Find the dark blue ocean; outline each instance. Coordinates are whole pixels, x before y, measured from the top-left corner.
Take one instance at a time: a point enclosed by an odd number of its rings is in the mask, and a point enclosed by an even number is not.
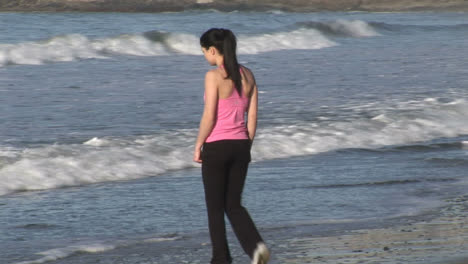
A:
[[[192,11],[179,13],[134,14],[116,13],[0,13],[0,264],[64,263],[208,263],[210,251],[200,167],[192,162],[192,151],[203,106],[203,76],[210,67],[200,52],[198,36],[211,27],[228,27],[237,34],[239,61],[255,73],[260,93],[258,134],[252,150],[253,159],[244,193],[244,202],[263,234],[274,245],[275,237],[300,236],[302,230],[318,235],[326,225],[334,232],[351,228],[356,225],[383,225],[436,212],[450,198],[465,192],[468,185],[468,19],[467,13],[313,13]],[[238,248],[236,238],[230,237],[239,261],[247,261]]]

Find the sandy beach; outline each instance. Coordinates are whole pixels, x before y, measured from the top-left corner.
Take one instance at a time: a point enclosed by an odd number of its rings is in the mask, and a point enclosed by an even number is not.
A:
[[[440,216],[430,220],[422,221],[406,225],[386,228],[350,231],[343,235],[324,237],[313,237],[285,240],[282,246],[285,251],[277,257],[280,263],[373,263],[377,264],[392,263],[405,263],[409,264],[420,263],[449,264],[468,264],[468,220],[467,216],[468,202],[468,195],[448,201],[449,206],[442,208]]]
[[[318,230],[329,230],[332,235],[328,236],[321,231],[310,233],[313,235],[302,235],[297,231],[302,228],[283,230],[265,229],[265,237],[272,251],[272,257],[271,264],[304,264],[308,263],[337,264],[462,264],[468,264],[468,206],[468,195],[448,200],[448,206],[440,207],[439,216],[414,222],[411,217],[398,220],[409,224],[399,225],[390,225],[384,228],[377,228],[372,224],[363,223],[359,229],[351,225],[348,230],[334,230],[325,224],[317,224]],[[98,258],[100,262],[105,264],[116,263],[189,263],[205,263],[209,261],[209,242],[206,233],[200,233],[173,240],[169,238],[167,242],[160,244],[161,239],[149,240],[108,251],[92,254],[76,254],[56,263],[64,264],[89,263]],[[230,244],[235,263],[248,263],[249,260],[240,248],[233,234],[229,231]]]

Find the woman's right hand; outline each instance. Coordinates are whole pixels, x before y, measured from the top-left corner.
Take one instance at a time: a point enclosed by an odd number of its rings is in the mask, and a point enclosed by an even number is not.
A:
[[[201,156],[201,148],[196,148],[194,151],[193,157],[193,161],[198,163],[202,163]]]

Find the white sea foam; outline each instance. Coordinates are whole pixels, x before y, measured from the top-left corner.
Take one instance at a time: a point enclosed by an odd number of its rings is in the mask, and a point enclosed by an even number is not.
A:
[[[281,32],[270,34],[265,34],[257,36],[241,36],[239,40],[239,54],[255,54],[263,52],[291,49],[319,49],[331,47],[338,44],[327,38],[318,31],[314,29],[299,29],[289,32]]]
[[[327,22],[326,24],[330,26],[330,28],[336,32],[348,35],[352,37],[368,37],[379,36],[380,34],[370,25],[367,22],[359,20],[336,20],[338,21]]]
[[[163,174],[171,170],[177,170],[199,166],[192,161],[193,139],[198,131],[194,128],[153,135],[124,138],[93,138],[80,144],[50,145],[9,152],[8,149],[0,151],[7,154],[1,157],[0,170],[0,196],[17,191],[40,190],[110,181],[127,180]],[[468,103],[461,99],[456,101],[428,100],[404,102],[392,107],[373,118],[356,117],[355,119],[346,121],[322,120],[316,122],[300,123],[260,128],[252,152],[255,161],[312,154],[346,148],[375,148],[394,145],[407,144],[444,137],[454,137],[468,133]]]
[[[15,64],[42,64],[45,62],[50,62],[71,61],[80,58],[93,58],[104,57],[96,53],[97,52],[92,47],[92,43],[84,36],[77,34],[70,34],[72,35],[58,36],[47,41],[29,42],[14,44],[0,44],[0,65],[5,65],[10,63]]]
[[[143,242],[148,243],[156,243],[161,242],[172,241],[180,239],[180,237],[157,237],[153,238],[150,238],[143,240]]]
[[[190,137],[183,132],[173,134],[139,137],[131,139],[92,139],[82,144],[61,145],[57,144],[27,149],[18,154],[15,159],[0,167],[0,195],[21,190],[41,190],[67,186],[71,186],[108,181],[125,180],[157,175],[171,170],[187,168],[193,166],[191,155],[194,131],[190,131]]]
[[[91,49],[96,52],[100,54],[104,53],[111,53],[128,55],[141,56],[150,56],[167,55],[168,53],[167,51],[161,43],[152,41],[139,34],[131,35],[133,34],[120,35],[122,36],[100,39],[91,41],[92,44]]]
[[[464,149],[468,149],[468,141],[462,141],[461,144],[462,144],[462,148]]]
[[[0,149],[0,158],[13,158],[17,157],[20,150],[15,148],[9,147],[4,147]]]
[[[62,62],[94,58],[103,59],[118,54],[138,56],[161,56],[173,53],[201,55],[198,38],[195,34],[151,31],[140,34],[128,34],[92,39],[80,34],[72,34],[56,36],[46,40],[33,41],[14,44],[0,44],[0,66],[11,64],[23,64],[38,65],[51,62]],[[289,49],[320,49],[334,46],[338,44],[325,36],[329,33],[338,34],[354,37],[369,37],[380,35],[369,23],[359,20],[338,20],[326,22],[307,22],[299,23],[300,27],[295,30],[251,35],[245,35],[239,34],[238,38],[239,42],[238,54],[254,54]]]
[[[330,47],[337,45],[338,44],[328,39],[318,31],[314,29],[300,29],[288,32],[280,32],[268,34],[250,35],[239,35],[238,40],[238,54],[255,54],[272,51],[292,49],[320,49]],[[184,54],[199,55],[201,54],[198,37],[188,34],[170,34],[166,37],[165,44],[172,50]]]
[[[82,245],[78,245],[61,248],[57,248],[37,253],[37,255],[42,255],[43,257],[35,260],[18,262],[15,264],[39,264],[54,261],[68,257],[74,254],[82,252],[87,253],[95,253],[102,252],[114,249],[116,247],[113,245],[108,245],[97,243],[98,244]]]
[[[78,253],[98,253],[113,250],[120,247],[126,247],[134,245],[142,242],[145,243],[158,243],[177,240],[181,238],[178,236],[171,236],[169,237],[157,237],[125,241],[123,240],[114,241],[111,243],[104,242],[100,242],[85,244],[71,245],[66,247],[50,249],[48,250],[36,253],[36,255],[43,256],[43,257],[33,260],[18,262],[14,264],[38,264],[55,261],[57,260],[66,258]]]
[[[38,65],[53,62],[62,62],[94,58],[102,59],[119,54],[138,56],[161,56],[173,53],[196,55],[201,55],[198,36],[184,33],[168,33],[155,31],[142,34],[126,34],[113,37],[92,39],[80,34],[73,34],[54,37],[48,40],[13,44],[0,44],[0,66],[11,64],[21,64]],[[254,54],[285,49],[319,49],[333,46],[337,44],[328,39],[315,29],[299,29],[294,31],[244,36],[239,35],[239,54]]]
[[[278,15],[286,14],[285,13],[285,12],[281,10],[270,10],[266,12],[273,14]]]
[[[109,141],[104,139],[100,139],[96,137],[93,138],[83,143],[85,145],[94,146],[99,147],[109,145],[110,143]]]
[[[189,34],[175,33],[171,34],[169,34],[165,41],[165,43],[168,47],[170,50],[175,51],[179,53],[195,55],[201,55],[201,49],[199,44],[199,40],[197,36]]]
[[[357,119],[350,122],[332,122],[324,121],[317,124],[301,124],[275,127],[264,129],[258,136],[254,155],[260,159],[266,159],[313,154],[326,151],[345,148],[376,148],[384,146],[404,144],[430,140],[442,137],[454,137],[468,133],[468,117],[466,113],[468,109],[468,103],[462,99],[444,103],[431,100],[416,101],[401,103],[395,107],[399,110],[378,115],[369,119]]]
[[[372,37],[381,35],[372,25],[367,22],[360,20],[346,20],[340,19],[335,21],[315,22],[317,21],[301,22],[297,23],[298,26],[302,28],[304,27],[318,30],[322,33],[326,35],[328,34],[337,35],[348,37],[352,37],[356,38],[363,37]]]
[[[71,35],[57,36],[45,41],[28,42],[15,44],[0,44],[0,66],[4,66],[8,64],[21,64],[38,65],[50,62],[60,62],[73,61],[79,59],[85,59],[96,58],[103,59],[113,54],[121,54],[139,56],[154,56],[168,54],[161,43],[154,42],[146,38],[142,35],[123,35],[115,37],[91,40],[85,36],[78,34],[69,34]]]

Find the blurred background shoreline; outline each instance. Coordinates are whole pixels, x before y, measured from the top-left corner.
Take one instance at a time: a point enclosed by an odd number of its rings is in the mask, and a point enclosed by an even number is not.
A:
[[[236,10],[245,11],[256,11],[277,10],[295,12],[347,11],[382,12],[430,11],[439,11],[464,12],[468,11],[468,2],[461,0],[450,0],[446,1],[430,0],[413,1],[407,0],[396,0],[392,1],[378,0],[334,0],[330,1],[314,0],[232,0],[180,0],[176,1],[162,0],[52,0],[0,0],[0,12],[18,11],[23,12],[140,12],[176,12],[190,10],[199,10],[214,9],[227,12]]]

